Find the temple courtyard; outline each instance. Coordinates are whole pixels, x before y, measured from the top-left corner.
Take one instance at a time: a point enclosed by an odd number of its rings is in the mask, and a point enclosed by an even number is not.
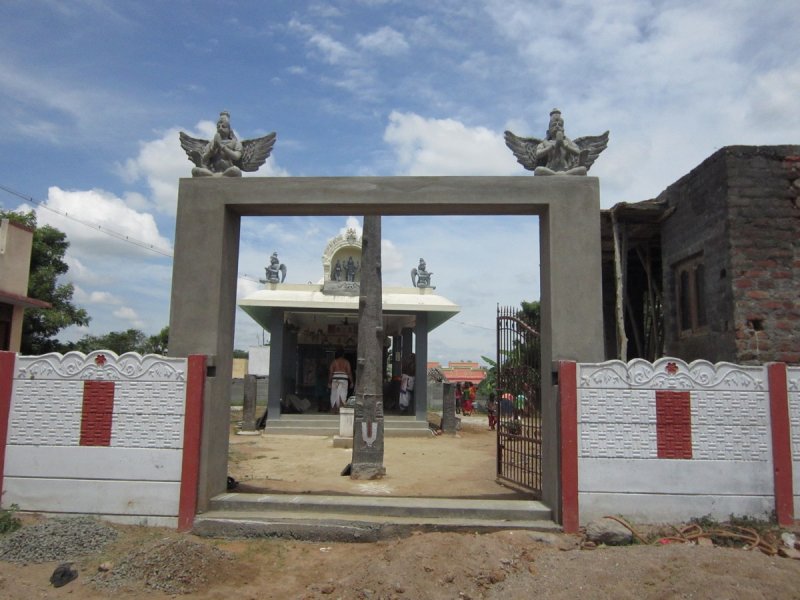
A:
[[[232,412],[228,473],[239,483],[238,492],[337,495],[369,495],[415,497],[507,499],[524,498],[520,494],[496,483],[496,433],[489,430],[486,415],[463,417],[460,431],[454,435],[441,434],[422,437],[386,437],[384,451],[385,478],[372,481],[355,480],[340,474],[352,459],[352,449],[334,447],[332,436],[260,434],[255,436],[235,435],[237,412]]]

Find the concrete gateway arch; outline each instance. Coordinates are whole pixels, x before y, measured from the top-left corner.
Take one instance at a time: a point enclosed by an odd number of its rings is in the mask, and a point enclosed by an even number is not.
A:
[[[548,377],[546,371],[556,372],[553,361],[569,359],[584,362],[603,361],[599,184],[597,178],[572,176],[518,177],[429,177],[197,178],[180,180],[177,214],[170,319],[169,355],[206,354],[209,358],[206,380],[198,500],[198,508],[204,511],[212,497],[226,490],[230,390],[236,302],[240,225],[242,216],[375,215],[389,216],[484,215],[535,215],[539,217],[542,357],[543,453],[542,501],[553,509],[554,519],[559,520],[560,492],[557,386],[556,376]]]

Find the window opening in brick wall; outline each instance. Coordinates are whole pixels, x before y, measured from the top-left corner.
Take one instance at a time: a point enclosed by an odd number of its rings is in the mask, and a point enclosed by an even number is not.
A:
[[[682,336],[703,332],[708,326],[705,298],[705,272],[702,253],[679,263],[674,267],[678,313],[679,334]]]

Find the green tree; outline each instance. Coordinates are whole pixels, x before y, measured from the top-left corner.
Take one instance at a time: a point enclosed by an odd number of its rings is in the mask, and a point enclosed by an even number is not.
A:
[[[149,353],[162,355],[166,355],[168,350],[169,336],[169,326],[166,326],[161,329],[159,333],[148,338],[142,353]]]
[[[21,353],[34,355],[61,350],[62,346],[55,337],[58,332],[71,325],[88,325],[90,318],[86,310],[75,306],[73,300],[74,288],[72,284],[58,282],[59,277],[67,273],[68,266],[63,259],[69,244],[64,233],[50,225],[38,226],[35,212],[19,213],[8,211],[0,211],[0,218],[5,218],[34,230],[31,255],[28,296],[50,303],[52,307],[48,309],[26,309],[23,324],[21,346]]]
[[[539,396],[541,377],[540,357],[541,343],[539,335],[533,335],[525,334],[514,340],[513,347],[504,349],[500,358],[500,366],[496,361],[484,356],[482,358],[489,366],[486,377],[479,387],[479,393],[487,395],[491,392],[497,392],[498,388],[503,388],[503,391],[515,394],[523,391],[523,383],[532,385],[534,393]],[[514,316],[528,327],[518,326],[520,331],[527,331],[530,327],[538,334],[540,330],[541,313],[539,301],[522,301],[519,309]]]
[[[119,355],[129,352],[136,352],[140,354],[166,354],[168,346],[169,327],[165,326],[158,334],[149,336],[137,329],[129,329],[125,331],[110,332],[102,335],[86,335],[77,342],[68,344],[64,350],[74,350],[87,353],[97,350],[110,350]]]
[[[538,332],[540,332],[541,312],[540,301],[534,301],[528,302],[523,300],[521,303],[522,315],[519,316],[524,319]]]
[[[496,361],[485,356],[481,356],[481,359],[489,366],[486,370],[486,376],[480,383],[478,386],[477,394],[483,397],[488,397],[490,393],[495,393],[497,381],[497,365]]]
[[[136,329],[129,329],[125,331],[113,332],[98,336],[87,335],[80,339],[71,349],[77,350],[86,353],[96,350],[109,350],[119,355],[129,352],[137,352],[142,353],[148,340],[147,336],[141,331]]]

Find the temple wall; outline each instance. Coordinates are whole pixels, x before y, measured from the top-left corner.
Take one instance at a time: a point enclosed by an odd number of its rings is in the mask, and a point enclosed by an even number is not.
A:
[[[12,353],[0,353],[0,429],[2,449],[0,480],[3,509],[16,504],[20,510],[60,514],[91,514],[122,522],[189,528],[196,508],[202,385],[205,374],[204,357],[175,358],[129,353],[118,357],[111,351],[96,351],[86,355],[76,352],[38,356],[17,356]]]
[[[747,366],[699,361],[688,364],[675,358],[664,358],[652,363],[641,360],[578,364],[574,383],[562,378],[562,386],[575,385],[577,409],[576,445],[564,451],[577,454],[577,477],[564,487],[576,489],[580,524],[612,513],[640,522],[678,522],[705,516],[722,520],[734,515],[769,519],[774,512],[783,520],[798,507],[798,497],[790,491],[797,488],[800,465],[800,369],[788,369],[782,364]]]

